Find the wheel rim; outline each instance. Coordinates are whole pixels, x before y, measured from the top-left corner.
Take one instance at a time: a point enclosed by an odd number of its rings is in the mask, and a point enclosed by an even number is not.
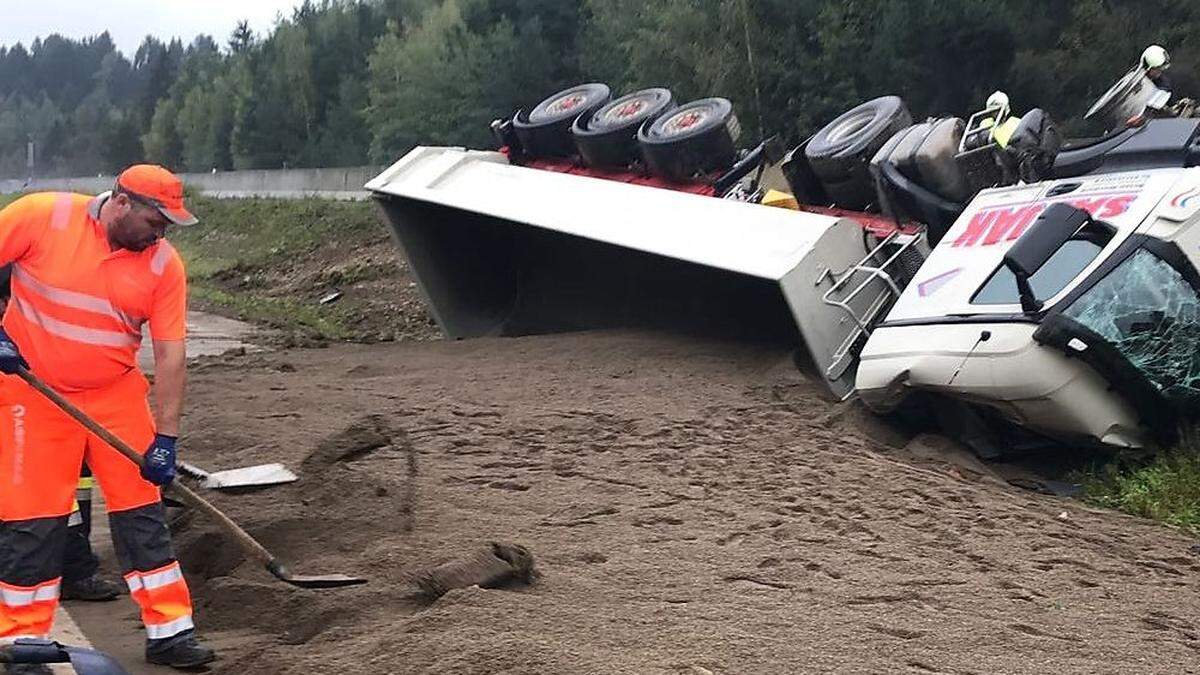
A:
[[[1106,109],[1113,106],[1128,90],[1132,89],[1134,85],[1141,78],[1140,73],[1130,71],[1125,75],[1099,98],[1084,115],[1085,119],[1089,118]]]
[[[846,119],[835,126],[829,133],[827,137],[829,142],[834,143],[840,142],[860,132],[870,124],[874,118],[874,112],[864,112]]]
[[[606,124],[617,124],[630,121],[636,118],[648,109],[651,103],[649,97],[639,97],[612,107],[608,110],[600,117],[600,121]]]
[[[578,87],[561,92],[554,97],[540,104],[529,113],[528,120],[534,123],[546,123],[573,117],[584,111],[592,102],[597,100],[594,92],[585,87]]]
[[[560,97],[556,99],[546,106],[545,111],[548,114],[557,116],[557,115],[575,110],[582,104],[586,97],[582,92],[573,92]]]
[[[665,138],[671,138],[691,132],[704,124],[713,117],[712,111],[708,106],[684,109],[671,115],[661,124],[660,135]]]

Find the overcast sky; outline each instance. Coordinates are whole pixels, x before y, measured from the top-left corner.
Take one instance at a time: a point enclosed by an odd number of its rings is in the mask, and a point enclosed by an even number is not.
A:
[[[248,19],[254,31],[260,37],[272,27],[277,13],[283,12],[286,17],[303,0],[0,0],[0,45],[11,46],[19,42],[29,45],[34,38],[56,33],[69,37],[80,38],[108,31],[119,49],[130,59],[145,36],[150,34],[166,41],[173,37],[180,37],[185,44],[201,33],[211,34],[221,46],[240,19]]]

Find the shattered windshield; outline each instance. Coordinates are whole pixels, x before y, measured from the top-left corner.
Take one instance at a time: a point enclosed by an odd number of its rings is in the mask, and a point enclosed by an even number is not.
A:
[[[1200,411],[1200,296],[1179,271],[1149,251],[1141,248],[1066,309],[1063,314],[1098,334],[1113,346],[1169,400],[1185,411]]]

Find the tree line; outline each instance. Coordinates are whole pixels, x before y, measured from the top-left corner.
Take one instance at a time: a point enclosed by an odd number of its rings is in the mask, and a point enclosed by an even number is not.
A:
[[[1200,50],[1200,3],[1189,0],[657,0],[308,0],[264,35],[255,35],[244,22],[222,40],[202,35],[189,44],[146,37],[131,58],[117,50],[107,32],[80,41],[55,35],[0,49],[0,176],[25,177],[28,142],[34,142],[36,175],[90,175],[145,160],[188,171],[349,165],[391,161],[416,144],[490,145],[488,123],[563,87],[586,81],[604,81],[621,93],[648,86],[668,86],[680,101],[718,94],[733,100],[750,142],[771,133],[795,142],[861,100],[884,94],[901,94],[916,116],[967,115],[994,89],[1007,90],[1017,111],[1042,106],[1074,133],[1087,133],[1080,114],[1154,41],[1171,50],[1176,88],[1195,97],[1193,70]]]

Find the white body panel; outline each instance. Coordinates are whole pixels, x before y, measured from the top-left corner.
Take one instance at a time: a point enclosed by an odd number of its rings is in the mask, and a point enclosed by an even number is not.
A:
[[[1121,447],[1140,447],[1146,441],[1134,410],[1110,390],[1108,383],[1091,368],[1056,351],[1037,345],[1032,339],[1035,325],[1006,323],[887,327],[877,329],[861,355],[856,383],[860,397],[872,410],[892,411],[916,388],[991,407],[1012,423],[1064,440],[1086,437]],[[979,340],[984,330],[992,335],[985,343]]]
[[[418,147],[365,186],[370,191],[435,203],[685,261],[775,281],[786,275],[838,219],[831,217],[594,178],[509,165],[503,153],[443,148]]]
[[[1144,172],[1114,174],[1046,182],[984,191],[973,200],[929,257],[889,314],[888,321],[920,320],[948,316],[965,316],[985,314],[1021,314],[1021,305],[972,305],[972,297],[999,266],[1005,254],[1048,204],[1064,202],[1092,211],[1094,217],[1114,225],[1119,231],[1105,251],[1056,296],[1046,302],[1050,307],[1093,270],[1137,228],[1165,197],[1183,170],[1164,169]],[[1065,195],[1049,197],[1044,196],[1062,184],[1082,184],[1078,188]]]

